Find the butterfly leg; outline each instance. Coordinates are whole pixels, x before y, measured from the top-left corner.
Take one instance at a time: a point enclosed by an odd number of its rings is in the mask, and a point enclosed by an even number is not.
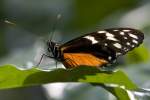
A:
[[[56,70],[57,68],[57,60],[55,61],[56,63]]]
[[[43,54],[42,55],[39,62],[36,66],[39,66],[41,63],[44,56],[48,57],[49,58],[55,58],[49,55]]]

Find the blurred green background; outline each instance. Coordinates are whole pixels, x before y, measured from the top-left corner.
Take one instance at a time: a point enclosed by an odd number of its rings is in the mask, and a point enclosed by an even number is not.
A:
[[[53,39],[55,41],[62,43],[72,39],[83,34],[89,33],[100,29],[116,27],[128,27],[135,28],[140,30],[144,33],[145,37],[144,42],[140,47],[130,52],[126,56],[118,58],[118,67],[125,71],[129,78],[136,83],[139,87],[146,88],[150,88],[150,82],[149,78],[150,72],[150,36],[149,37],[150,29],[150,0],[87,0],[27,0],[0,0],[0,65],[6,64],[10,64],[21,65],[25,62],[34,60],[35,52],[40,44],[39,41],[45,42],[51,31],[51,27],[56,23],[56,16],[61,13],[61,19],[57,22],[56,27],[55,33]],[[25,96],[30,100],[36,99],[37,100],[97,100],[97,98],[102,98],[102,94],[97,92],[99,91],[95,88],[91,87],[81,84],[80,85],[56,84],[57,87],[55,89],[51,87],[51,88],[36,87],[10,90],[0,91],[0,100],[26,100]],[[10,21],[17,25],[11,25],[3,22],[7,20]],[[110,98],[107,94],[102,100]],[[61,87],[62,93],[59,93],[59,91]],[[52,92],[48,92],[47,89],[51,91]],[[55,96],[53,92],[56,92]]]

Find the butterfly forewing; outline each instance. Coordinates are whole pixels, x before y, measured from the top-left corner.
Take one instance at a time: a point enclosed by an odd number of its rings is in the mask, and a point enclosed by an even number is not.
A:
[[[136,47],[140,44],[141,44],[144,38],[144,37],[143,33],[135,29],[127,28],[111,28],[109,29],[101,30],[99,31],[87,34],[80,37],[72,40],[68,42],[61,46],[60,47],[61,51],[64,55],[69,53],[73,54],[77,54],[81,53],[85,54],[89,54],[95,57],[95,61],[98,57],[100,59],[104,59],[106,63],[110,63],[114,61],[118,56],[122,55]],[[70,57],[68,58],[65,55],[64,58],[64,59],[70,59],[70,63],[71,62],[77,63],[77,65],[81,65],[80,64],[76,62],[75,57],[74,59]],[[78,58],[79,59],[82,61],[85,61],[83,59],[83,58],[86,59],[86,63],[91,60],[89,57],[86,57],[82,56],[82,59]],[[101,63],[100,61],[100,66],[102,66]],[[84,62],[82,62],[83,65]],[[94,60],[93,58],[92,60]]]

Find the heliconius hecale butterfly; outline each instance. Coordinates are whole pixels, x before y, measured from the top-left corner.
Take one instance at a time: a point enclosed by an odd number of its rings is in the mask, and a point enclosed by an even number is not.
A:
[[[144,34],[138,30],[130,28],[109,28],[111,29],[106,29],[90,33],[74,39],[64,44],[60,45],[50,40],[47,43],[48,47],[48,51],[52,53],[52,56],[48,56],[51,58],[55,58],[54,59],[63,63],[66,68],[72,68],[77,67],[82,65],[96,67],[101,67],[104,65],[110,64],[115,61],[118,57],[125,54],[141,44],[142,43],[144,38]]]

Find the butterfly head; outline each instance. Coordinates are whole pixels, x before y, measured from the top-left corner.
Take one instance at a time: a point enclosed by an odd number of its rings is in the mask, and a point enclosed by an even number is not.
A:
[[[59,47],[60,45],[59,44],[54,42],[50,40],[51,41],[47,41],[48,51],[48,52],[52,53],[52,55],[55,59],[59,59],[60,57]]]

